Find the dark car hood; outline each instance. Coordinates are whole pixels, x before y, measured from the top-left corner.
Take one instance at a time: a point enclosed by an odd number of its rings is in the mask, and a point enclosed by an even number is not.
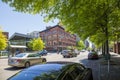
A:
[[[65,65],[63,64],[41,64],[39,65],[35,65],[25,69],[21,71],[19,72],[21,73],[18,73],[9,78],[8,80],[33,80],[36,76],[40,76],[41,74],[45,73],[49,74],[49,72],[56,71],[61,71],[59,70],[63,68],[62,67]]]

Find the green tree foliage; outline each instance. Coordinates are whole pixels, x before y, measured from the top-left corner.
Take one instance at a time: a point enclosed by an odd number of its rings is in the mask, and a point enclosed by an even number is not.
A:
[[[115,42],[111,41],[109,43],[109,47],[110,49],[114,47]]]
[[[93,35],[89,38],[91,42],[92,40],[92,43],[94,43],[96,48],[98,48],[102,46],[103,45],[101,44],[107,40],[105,40],[105,36],[104,33],[99,33],[101,32],[97,33],[94,35]],[[102,42],[102,43],[101,43],[101,42]]]
[[[33,50],[38,51],[43,49],[44,48],[45,48],[43,41],[42,42],[41,38],[36,38],[38,39],[35,38],[33,39],[29,42],[28,47],[32,49]]]
[[[92,41],[98,44],[99,41],[99,44],[104,44],[106,49],[105,48],[105,53],[109,53],[108,50],[108,40],[112,39],[116,39],[113,37],[116,36],[118,37],[119,33],[120,34],[118,30],[120,22],[120,4],[120,0],[1,0],[4,2],[8,3],[11,7],[15,7],[16,12],[17,11],[34,14],[45,13],[45,17],[46,22],[48,20],[54,19],[56,18],[60,20],[61,22],[67,29],[68,30],[79,35],[82,39],[86,39],[88,37],[92,37]]]
[[[87,48],[88,51],[92,51],[93,49],[90,47]]]
[[[77,49],[81,50],[85,48],[85,46],[82,40],[81,40],[78,42]]]
[[[0,31],[0,50],[4,50],[7,46],[7,40],[6,36],[1,32],[3,31]]]

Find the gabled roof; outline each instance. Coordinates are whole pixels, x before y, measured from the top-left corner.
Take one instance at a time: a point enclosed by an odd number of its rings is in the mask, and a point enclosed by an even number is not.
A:
[[[25,38],[26,39],[27,38],[28,39],[32,39],[33,37],[29,35],[19,33],[15,33],[8,39],[11,40],[17,40]]]
[[[55,25],[55,26],[49,28],[42,31],[40,31],[40,33],[43,32],[47,31],[56,27],[58,27],[64,30],[64,28],[59,25]]]

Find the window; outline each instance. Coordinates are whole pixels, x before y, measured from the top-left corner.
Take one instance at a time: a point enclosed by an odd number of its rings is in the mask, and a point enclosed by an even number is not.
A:
[[[24,53],[20,53],[22,54],[18,54],[14,57],[23,57],[27,54]]]
[[[51,40],[53,38],[50,36],[48,36],[48,40]]]
[[[81,73],[81,75],[83,71],[81,71],[77,68],[75,68],[71,73],[71,77],[72,75],[74,79]]]
[[[62,45],[62,42],[59,42],[59,45]]]
[[[39,57],[39,55],[37,54],[29,54],[28,57]]]

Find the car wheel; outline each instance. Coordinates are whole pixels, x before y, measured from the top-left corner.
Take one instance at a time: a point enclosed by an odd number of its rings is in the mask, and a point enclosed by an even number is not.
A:
[[[26,62],[25,65],[26,69],[28,67],[30,67],[30,63],[28,62]]]
[[[66,58],[66,56],[63,56],[63,58]]]
[[[42,62],[46,62],[46,59],[43,59]]]

